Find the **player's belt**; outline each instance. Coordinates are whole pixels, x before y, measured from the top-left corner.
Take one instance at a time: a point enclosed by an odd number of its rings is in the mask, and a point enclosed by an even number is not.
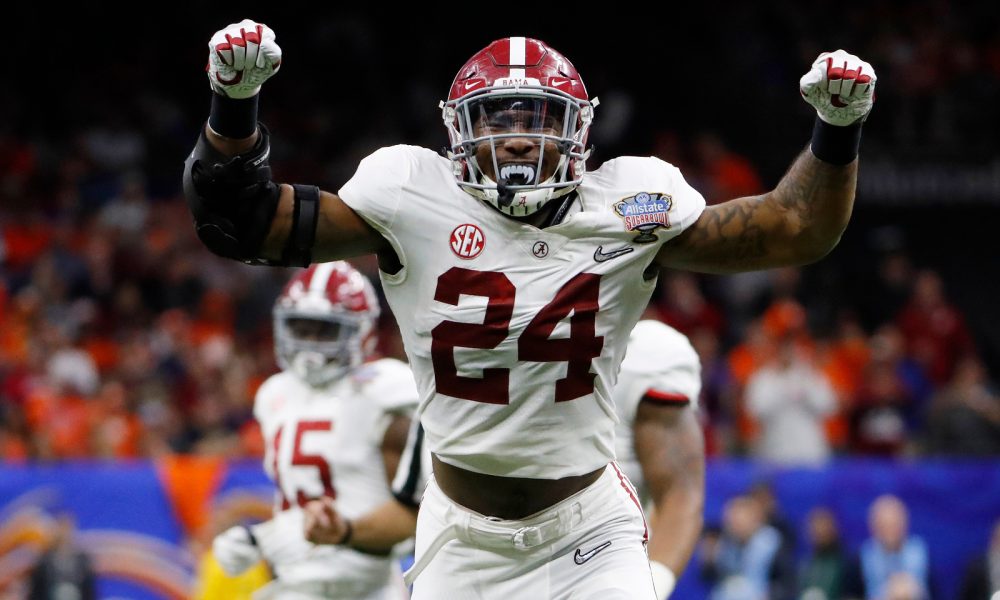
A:
[[[410,586],[413,582],[446,543],[458,539],[478,547],[502,550],[529,550],[562,537],[580,525],[587,517],[583,506],[593,507],[606,506],[605,502],[596,497],[583,499],[584,495],[600,495],[603,490],[613,493],[614,488],[609,485],[599,486],[601,479],[615,472],[609,468],[603,476],[586,488],[543,511],[536,516],[518,520],[501,520],[483,516],[457,505],[444,494],[431,477],[428,483],[422,504],[426,505],[431,496],[434,503],[444,503],[446,510],[443,520],[449,524],[439,532],[404,575],[404,581]]]

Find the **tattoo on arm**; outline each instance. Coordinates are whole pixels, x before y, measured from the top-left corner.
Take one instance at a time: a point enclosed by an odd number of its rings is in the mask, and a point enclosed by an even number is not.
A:
[[[707,208],[697,222],[683,234],[663,247],[658,257],[663,266],[686,268],[699,271],[723,273],[808,263],[819,259],[835,246],[851,214],[856,182],[857,162],[841,167],[822,162],[807,150],[799,156],[774,190],[759,196],[745,197]]]

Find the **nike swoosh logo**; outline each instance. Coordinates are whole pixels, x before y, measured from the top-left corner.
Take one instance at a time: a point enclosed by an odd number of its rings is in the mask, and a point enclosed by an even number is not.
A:
[[[576,549],[574,556],[574,561],[577,565],[581,565],[587,562],[597,554],[611,545],[612,545],[612,541],[606,541],[606,542],[590,550],[585,553],[581,553],[580,548]]]
[[[629,246],[620,248],[606,252],[603,251],[603,244],[595,250],[593,257],[596,262],[604,262],[632,252],[634,248]]]

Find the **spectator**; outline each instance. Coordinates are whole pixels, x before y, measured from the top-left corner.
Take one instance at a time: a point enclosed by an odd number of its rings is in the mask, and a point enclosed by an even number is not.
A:
[[[908,388],[900,381],[892,364],[877,360],[871,363],[866,371],[865,378],[850,413],[849,425],[852,451],[861,454],[892,456],[900,454],[910,439],[905,416],[906,409],[912,401]]]
[[[139,239],[143,232],[149,219],[150,203],[146,193],[145,176],[139,171],[129,171],[124,173],[120,179],[120,188],[119,193],[106,203],[101,209],[98,215],[98,220],[101,225],[110,232],[116,233],[122,236],[126,242],[133,242]]]
[[[736,430],[737,418],[735,381],[728,364],[721,352],[719,337],[709,329],[697,329],[690,336],[690,340],[698,355],[702,365],[702,391],[699,403],[706,433],[706,455],[711,456],[732,453],[737,444]]]
[[[753,484],[748,495],[756,501],[763,511],[765,523],[776,530],[781,535],[781,544],[774,560],[770,575],[770,599],[775,600],[795,598],[795,559],[797,540],[797,535],[793,526],[783,514],[779,505],[772,486],[769,482],[761,480]]]
[[[692,273],[673,273],[665,282],[665,287],[657,302],[661,320],[688,336],[698,329],[707,329],[718,336],[722,335],[725,324],[722,312],[705,298],[699,287],[698,279]]]
[[[846,559],[841,546],[837,522],[832,512],[828,508],[821,507],[812,510],[807,517],[807,536],[809,548],[800,569],[798,587],[801,600],[837,600],[841,598],[842,582],[847,568]]]
[[[919,583],[911,574],[904,572],[897,572],[890,576],[889,580],[886,587],[885,600],[921,600],[926,597]]]
[[[72,515],[65,513],[59,516],[57,526],[51,546],[42,556],[30,574],[30,585],[29,600],[96,600],[96,576],[90,557],[75,544],[76,523]]]
[[[929,598],[929,577],[930,573],[928,549],[921,538],[908,533],[908,510],[900,499],[891,495],[882,495],[874,501],[869,510],[869,526],[871,537],[863,542],[852,570],[847,591],[850,596],[872,600],[889,600],[891,596],[921,600]],[[918,594],[913,595],[908,578],[893,577],[902,573],[913,579]]]
[[[1000,520],[998,520],[993,529],[989,545],[985,553],[974,559],[968,564],[957,600],[988,600],[996,598],[1000,590]]]
[[[914,277],[914,268],[910,257],[907,252],[904,232],[897,226],[882,226],[870,232],[868,250],[875,255],[876,259],[866,265],[853,296],[857,305],[863,324],[868,331],[872,331],[883,324],[892,320],[901,310],[911,296]]]
[[[909,354],[918,360],[925,368],[932,381],[939,385],[946,383],[951,377],[954,366],[960,357],[973,352],[973,342],[962,314],[945,296],[942,279],[933,271],[925,270],[918,273],[910,301],[897,316],[896,321],[906,340]]]
[[[986,371],[980,359],[974,356],[966,356],[957,365],[951,383],[932,398],[928,423],[928,452],[935,454],[978,456],[1000,456],[1000,397],[988,383]]]
[[[775,463],[816,465],[826,462],[831,452],[823,427],[823,420],[837,408],[833,391],[826,377],[804,357],[801,349],[793,338],[787,337],[780,342],[777,357],[751,377],[747,387],[746,398],[748,412],[760,423],[761,429],[756,456]]]
[[[718,538],[711,534],[704,540],[701,570],[702,578],[712,584],[710,600],[762,600],[770,597],[770,585],[772,570],[781,545],[781,534],[766,523],[763,509],[757,501],[748,496],[739,496],[729,500],[724,507],[722,537]]]

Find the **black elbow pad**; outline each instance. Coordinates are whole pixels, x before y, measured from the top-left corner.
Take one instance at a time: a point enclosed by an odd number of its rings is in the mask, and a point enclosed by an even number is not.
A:
[[[242,154],[230,157],[222,154],[211,145],[203,130],[194,149],[185,162],[183,188],[199,239],[216,255],[252,264],[272,264],[258,257],[261,247],[268,234],[277,209],[280,192],[278,185],[271,180],[271,171],[268,160],[270,150],[268,131],[261,124],[259,139],[253,148]]]

